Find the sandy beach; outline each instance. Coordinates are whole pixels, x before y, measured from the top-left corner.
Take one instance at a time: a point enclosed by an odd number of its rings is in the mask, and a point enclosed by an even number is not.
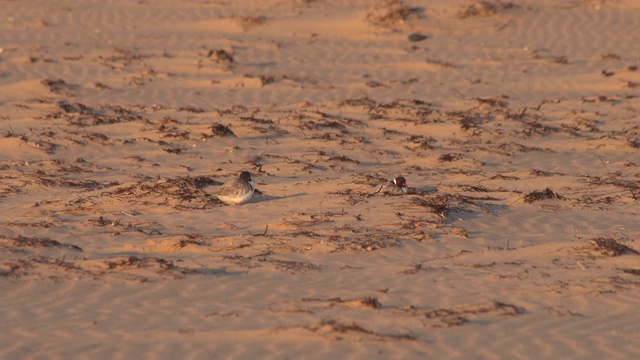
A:
[[[501,1],[227,0],[140,1],[124,0],[0,0],[0,359],[128,359],[132,358],[183,359],[630,359],[640,357],[640,117],[640,41],[640,2],[632,0]],[[243,171],[251,171],[257,192],[245,205],[226,206],[210,194],[217,188]],[[400,175],[407,179],[409,191],[401,196],[376,193],[380,185]]]

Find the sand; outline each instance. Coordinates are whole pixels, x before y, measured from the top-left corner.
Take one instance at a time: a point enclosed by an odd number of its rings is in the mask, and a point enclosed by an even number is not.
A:
[[[0,358],[117,358],[414,359],[430,358],[501,359],[505,358],[624,359],[640,357],[640,251],[638,222],[640,191],[640,44],[637,39],[640,4],[636,1],[328,1],[316,0],[230,1],[5,1],[0,1],[0,293]],[[258,192],[248,204],[225,207],[208,193],[244,170],[252,172]],[[400,196],[374,194],[379,184],[400,175],[406,176],[411,192]]]

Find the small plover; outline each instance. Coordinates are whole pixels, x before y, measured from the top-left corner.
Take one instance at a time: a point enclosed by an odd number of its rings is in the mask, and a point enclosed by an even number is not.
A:
[[[379,189],[375,193],[383,192],[383,194],[396,195],[406,194],[408,191],[407,182],[405,178],[401,176],[399,176],[390,181],[385,183],[381,185]]]
[[[237,178],[224,184],[211,193],[220,200],[227,205],[240,205],[246,203],[253,196],[255,187],[249,172],[243,170]]]

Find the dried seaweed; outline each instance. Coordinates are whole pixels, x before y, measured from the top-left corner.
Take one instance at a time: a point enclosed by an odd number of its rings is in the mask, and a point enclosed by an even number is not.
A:
[[[21,247],[48,247],[63,248],[80,251],[83,251],[81,247],[71,244],[61,243],[55,240],[48,238],[36,238],[38,237],[31,238],[22,236],[18,236],[14,238],[10,238],[2,235],[0,235],[0,239],[4,239],[14,246]]]
[[[308,262],[299,261],[283,260],[266,258],[258,261],[268,263],[275,264],[275,269],[278,270],[293,273],[301,272],[305,272],[309,270],[320,270],[321,267],[312,263]]]
[[[442,154],[442,155],[438,157],[438,161],[443,162],[452,162],[457,160],[461,157],[459,155],[455,154]]]
[[[185,154],[187,151],[187,149],[182,146],[173,146],[163,149],[165,151],[171,154],[180,155]]]
[[[597,250],[601,251],[602,254],[613,257],[618,256],[630,254],[635,255],[640,255],[640,252],[620,242],[622,240],[618,240],[611,237],[598,237],[600,238],[595,238],[589,241],[595,248]]]
[[[247,121],[257,124],[271,124],[275,123],[271,120],[269,119],[264,119],[256,118],[255,116],[251,115],[252,116],[248,116],[240,117],[240,120]]]
[[[448,327],[459,326],[468,322],[467,316],[499,311],[504,316],[519,316],[525,314],[526,310],[519,306],[498,301],[491,301],[489,302],[475,305],[463,306],[451,308],[445,308],[429,310],[424,312],[424,316],[431,319],[435,318],[439,319]]]
[[[248,16],[240,17],[236,19],[240,26],[246,31],[254,27],[265,24],[267,22],[267,18],[265,16],[259,15],[257,16]]]
[[[190,106],[179,107],[178,111],[184,111],[194,113],[203,113],[206,111],[203,109],[198,107]]]
[[[589,184],[601,186],[608,185],[614,186],[628,191],[633,199],[636,200],[640,199],[640,183],[636,180],[624,180],[619,178],[618,174],[614,173],[610,173],[609,176],[603,177],[605,176],[586,177],[588,178],[584,181]]]
[[[366,308],[381,309],[382,305],[376,297],[365,297],[360,299],[348,300],[344,300],[339,297],[335,298],[324,299],[312,298],[303,298],[302,301],[309,302],[327,302],[333,305],[342,305],[352,307]]]
[[[156,263],[162,270],[168,271],[176,268],[172,261],[160,258],[148,257],[141,258],[134,256],[130,256],[127,258],[122,260],[114,261],[108,261],[108,269],[122,269],[143,268],[151,266]]]
[[[564,197],[554,192],[554,191],[547,187],[545,190],[539,191],[533,191],[529,193],[524,196],[524,202],[527,203],[533,203],[533,202],[542,200],[547,199],[564,199]]]
[[[437,195],[433,196],[429,196],[413,198],[412,200],[414,204],[429,209],[429,212],[433,213],[444,219],[448,216],[451,211],[455,209],[452,205],[453,201],[453,197],[450,195]]]
[[[207,57],[214,61],[216,63],[221,63],[229,65],[234,63],[234,56],[233,52],[230,52],[223,49],[213,49],[208,51]]]
[[[481,17],[485,17],[494,15],[502,11],[519,7],[512,2],[494,1],[480,0],[466,6],[459,11],[458,15],[460,18]]]
[[[403,3],[403,0],[386,0],[377,4],[367,13],[366,18],[373,25],[384,27],[391,27],[406,22],[412,14],[417,13],[419,9],[413,8]]]
[[[508,102],[504,100],[496,98],[481,98],[477,97],[479,98],[473,98],[481,104],[485,104],[490,106],[493,107],[505,108],[508,106]]]
[[[214,136],[223,137],[236,137],[236,136],[230,128],[221,124],[213,124],[211,128]]]
[[[434,145],[437,143],[437,139],[436,139],[432,137],[426,137],[422,135],[411,135],[408,139],[409,142],[414,143],[419,145],[418,147],[423,150],[430,150],[434,149]]]
[[[327,334],[354,334],[371,336],[383,340],[414,340],[417,338],[410,334],[389,334],[379,333],[365,328],[354,322],[348,324],[332,319],[325,319],[313,326],[308,327],[308,329],[316,333]]]
[[[351,162],[357,164],[361,163],[359,162],[361,161],[355,160],[350,158],[345,155],[340,155],[342,156],[333,156],[327,159],[328,161],[332,161]]]
[[[628,273],[634,275],[640,275],[640,269],[636,269],[624,268],[626,269],[621,269],[623,272]]]
[[[45,86],[50,91],[54,93],[61,93],[66,90],[66,95],[72,94],[68,91],[78,85],[67,84],[64,80],[60,79],[54,79],[56,80],[49,79],[45,79],[40,82],[43,86]]]
[[[117,188],[111,191],[103,193],[103,195],[122,197],[130,199],[142,199],[149,197],[164,198],[162,204],[168,204],[170,198],[181,203],[196,200],[199,205],[190,207],[185,205],[177,204],[173,206],[181,210],[190,209],[202,209],[209,205],[220,203],[212,198],[208,198],[202,189],[207,186],[214,185],[221,185],[222,183],[209,176],[193,176],[179,177],[174,178],[152,179],[142,180],[135,184]]]

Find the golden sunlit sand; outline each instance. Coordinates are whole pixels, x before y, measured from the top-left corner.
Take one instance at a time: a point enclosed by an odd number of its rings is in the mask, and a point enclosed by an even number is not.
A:
[[[333,1],[329,0],[219,1],[4,1],[0,1],[0,210],[3,216],[0,231],[0,358],[358,358],[483,358],[633,358],[639,356],[640,259],[639,255],[640,141],[640,46],[636,38],[640,8],[636,1]],[[250,171],[258,189],[248,204],[226,207],[210,193],[243,171]],[[407,178],[408,194],[387,197],[375,190],[398,175]]]

